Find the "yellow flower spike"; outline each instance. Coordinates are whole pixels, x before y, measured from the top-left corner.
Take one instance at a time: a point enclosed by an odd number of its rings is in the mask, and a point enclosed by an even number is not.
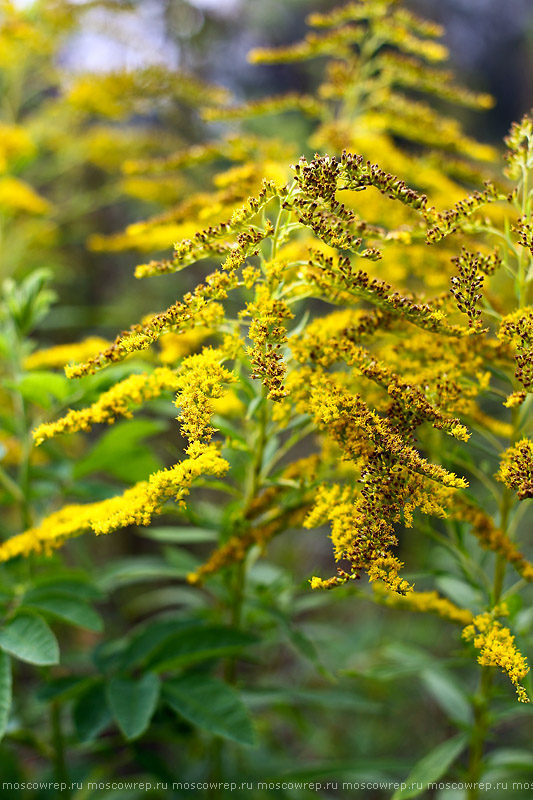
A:
[[[23,127],[19,125],[11,125],[0,122],[0,173],[5,171],[11,162],[21,157],[28,157],[33,155],[35,151],[35,146],[27,130]]]
[[[174,404],[181,410],[178,419],[181,424],[182,434],[192,442],[209,441],[215,431],[210,422],[214,409],[212,401],[224,397],[226,390],[223,384],[236,382],[236,377],[220,363],[227,356],[222,349],[204,348],[201,353],[192,355],[184,359],[176,382],[177,396]]]
[[[507,408],[514,408],[520,406],[525,400],[527,396],[526,391],[516,391],[511,393],[503,404]]]
[[[64,369],[67,377],[74,378],[93,373],[112,363],[122,361],[128,354],[147,348],[166,333],[193,329],[197,327],[217,328],[224,316],[224,310],[220,303],[214,302],[215,298],[225,298],[229,290],[235,288],[238,283],[235,277],[216,271],[206,279],[206,283],[198,285],[193,293],[186,294],[182,301],[178,301],[161,313],[154,315],[142,324],[137,324],[117,337],[112,345],[84,363],[69,366]]]
[[[186,497],[194,480],[203,475],[223,476],[230,466],[220,455],[215,446],[196,443],[188,449],[188,458],[168,469],[154,473],[148,480],[139,482],[119,496],[91,504],[67,506],[45,518],[40,525],[3,542],[0,546],[0,562],[7,561],[20,555],[25,556],[32,552],[49,554],[55,549],[60,547],[69,539],[91,530],[97,534],[105,534],[130,525],[149,525],[153,515],[159,513],[166,500],[172,498],[179,503]]]
[[[508,675],[516,689],[519,702],[529,702],[529,697],[520,682],[527,674],[530,669],[525,658],[519,651],[514,643],[515,638],[509,629],[501,624],[495,617],[508,614],[505,604],[501,604],[488,612],[484,612],[474,617],[472,623],[463,629],[463,638],[467,641],[472,641],[476,649],[480,651],[477,661],[482,666],[496,666]]]
[[[454,504],[453,510],[450,515],[457,519],[466,521],[472,525],[472,532],[477,538],[481,546],[485,549],[491,550],[501,556],[516,569],[523,579],[529,582],[533,581],[533,563],[527,560],[507,534],[497,527],[491,517],[481,509],[467,502],[462,498],[458,498]]]
[[[50,210],[50,204],[46,199],[42,197],[28,184],[12,176],[4,176],[0,178],[0,210],[11,212],[25,212],[31,214],[40,215],[44,214]]]
[[[414,586],[410,584],[398,574],[404,565],[396,557],[388,555],[388,556],[377,558],[368,567],[367,572],[370,582],[381,581],[391,593],[403,596],[407,595],[414,591]]]
[[[195,572],[188,574],[187,579],[190,584],[201,584],[208,576],[214,574],[227,567],[243,561],[252,546],[257,546],[264,550],[269,542],[277,535],[290,528],[300,526],[308,507],[304,500],[304,506],[295,510],[290,509],[280,515],[271,522],[261,525],[253,526],[246,531],[234,535],[211,554],[205,563],[200,566]],[[277,491],[273,489],[271,499],[276,495]]]
[[[150,374],[135,374],[118,383],[109,390],[101,395],[97,401],[87,408],[79,410],[71,410],[63,417],[53,422],[40,424],[33,434],[33,438],[38,445],[60,433],[71,433],[81,430],[86,431],[90,430],[93,424],[113,423],[117,416],[131,417],[131,408],[159,396],[163,391],[175,389],[179,383],[175,372],[165,367],[160,367]]]
[[[533,497],[533,441],[525,437],[518,442],[505,450],[501,457],[500,467],[495,477],[509,488],[517,491],[518,500],[528,499]]]
[[[284,324],[285,320],[293,318],[293,314],[288,306],[284,301],[271,297],[267,285],[258,285],[255,301],[247,304],[246,309],[242,316],[251,316],[252,320],[249,327],[249,336],[253,343],[253,347],[247,349],[247,354],[250,358],[253,367],[252,378],[260,378],[263,384],[268,390],[268,397],[273,400],[280,400],[287,395],[283,383],[286,367],[279,349],[287,340]]]
[[[473,617],[472,613],[467,609],[460,608],[446,598],[441,596],[435,591],[413,591],[403,594],[393,591],[383,583],[377,582],[372,586],[376,600],[388,606],[402,608],[413,612],[432,613],[451,622],[466,625],[472,621]]]
[[[203,327],[198,327],[188,331],[184,331],[180,333],[169,333],[162,336],[159,340],[159,359],[163,364],[174,365],[182,358],[195,351],[206,338],[213,334],[213,330]]]
[[[24,368],[30,370],[35,369],[57,367],[63,368],[66,364],[87,359],[100,351],[109,347],[111,343],[104,339],[95,336],[88,338],[81,342],[77,343],[57,345],[43,350],[39,350],[31,354],[25,359],[23,364]]]
[[[79,75],[73,82],[66,100],[75,108],[112,119],[120,120],[133,114],[146,113],[147,107],[147,97],[151,97],[150,104],[155,100],[167,103],[171,98],[192,105],[226,102],[229,96],[225,89],[207,84],[194,76],[183,72],[179,73],[159,65],[151,65],[142,69],[117,71],[101,74]]]
[[[527,392],[533,388],[533,307],[523,307],[503,317],[497,337],[503,342],[511,344],[515,350],[516,371],[515,376],[523,385]]]

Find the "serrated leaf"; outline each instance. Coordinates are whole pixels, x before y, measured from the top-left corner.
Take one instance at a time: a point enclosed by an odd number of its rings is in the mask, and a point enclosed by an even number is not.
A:
[[[8,654],[4,652],[0,652],[0,741],[5,733],[7,726],[11,708],[12,694],[11,660]]]
[[[160,685],[158,677],[152,673],[147,673],[137,680],[116,677],[112,678],[107,685],[107,691],[108,703],[116,722],[127,740],[131,740],[139,737],[147,728],[157,705],[159,694]]]
[[[112,720],[112,716],[107,703],[107,697],[104,683],[99,681],[98,683],[94,683],[90,688],[79,697],[74,706],[73,711],[73,720],[78,738],[84,743],[88,743],[96,739],[101,732],[109,725]]]
[[[7,626],[0,631],[0,647],[6,652],[25,662],[37,665],[50,665],[59,663],[59,648],[57,640],[53,632],[41,616],[21,613],[14,618]]]
[[[255,739],[251,719],[237,691],[218,679],[203,675],[187,674],[164,684],[163,697],[171,709],[194,725],[221,737],[233,740],[241,744],[254,745]]]
[[[43,594],[36,599],[29,601],[25,599],[22,607],[30,607],[50,615],[70,624],[96,632],[101,632],[103,629],[103,621],[99,614],[91,607],[81,600],[78,600],[70,596],[59,594],[54,594],[50,592],[49,594]]]
[[[257,642],[257,638],[238,629],[219,627],[193,626],[170,636],[161,643],[150,658],[148,664],[149,668],[159,671],[186,665],[196,662],[226,655],[243,647]]]
[[[391,800],[405,800],[418,796],[427,790],[427,784],[438,781],[445,773],[466,746],[468,739],[466,735],[460,734],[445,741],[432,750],[415,765],[405,780],[406,788],[396,790]]]

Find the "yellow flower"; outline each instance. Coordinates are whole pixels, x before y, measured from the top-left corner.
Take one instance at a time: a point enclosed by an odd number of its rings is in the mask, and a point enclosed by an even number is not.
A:
[[[225,357],[225,353],[221,350],[215,350],[211,348],[204,348],[201,353],[188,356],[183,362],[176,382],[177,396],[174,404],[181,410],[178,419],[181,424],[182,434],[192,442],[204,440],[209,441],[215,431],[210,422],[214,409],[211,400],[223,398],[226,390],[222,384],[235,382],[235,376],[220,363]]]
[[[158,396],[166,390],[176,389],[178,383],[176,373],[165,367],[160,367],[150,374],[135,374],[118,383],[109,390],[101,395],[97,401],[87,408],[79,410],[71,410],[63,417],[53,422],[41,424],[32,434],[37,445],[59,433],[68,433],[81,430],[88,431],[93,424],[113,423],[117,416],[132,417],[131,406],[139,405]]]
[[[522,500],[533,497],[533,441],[525,437],[503,452],[501,459],[500,467],[495,477],[502,482],[509,488],[517,490],[518,499]]]
[[[6,561],[20,555],[25,556],[32,552],[49,554],[53,550],[63,545],[68,539],[91,530],[97,534],[105,534],[130,525],[149,525],[153,515],[159,513],[166,500],[172,498],[181,504],[194,480],[204,474],[223,476],[230,465],[220,456],[217,447],[195,443],[187,450],[188,458],[168,469],[156,472],[148,480],[140,482],[120,495],[103,501],[84,505],[69,505],[45,518],[38,527],[32,528],[3,542],[0,546],[0,561]]]
[[[493,608],[492,612],[484,612],[473,619],[472,623],[464,628],[462,635],[465,640],[472,641],[475,647],[479,650],[478,663],[483,666],[497,666],[508,675],[516,689],[519,701],[527,703],[529,699],[525,690],[520,682],[530,670],[526,659],[519,651],[514,643],[515,638],[507,627],[502,626],[494,617],[498,615],[507,615],[505,604]]]
[[[4,176],[0,178],[0,207],[9,211],[18,212],[20,211],[38,215],[43,214],[50,210],[50,205],[46,199],[41,196],[28,184],[12,176]]]
[[[63,367],[69,363],[87,359],[101,350],[109,347],[111,343],[104,339],[95,336],[88,338],[81,342],[77,343],[58,345],[42,350],[38,350],[27,357],[24,361],[24,368],[29,370],[34,369],[39,369],[45,367]]]
[[[441,596],[435,591],[411,591],[404,595],[392,591],[382,583],[374,583],[373,588],[377,600],[389,606],[401,608],[414,612],[433,613],[444,619],[463,625],[469,624],[473,618],[472,613],[467,609],[460,608],[446,598]]]

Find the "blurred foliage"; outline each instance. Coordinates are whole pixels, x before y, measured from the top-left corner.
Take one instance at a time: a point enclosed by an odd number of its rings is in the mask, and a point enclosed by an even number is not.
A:
[[[168,5],[165,23],[181,49],[179,71],[159,60],[109,72],[72,72],[61,56],[94,12],[126,26],[136,6],[107,0],[77,4],[47,0],[22,8],[3,0],[0,19],[2,263],[0,437],[1,528],[0,761],[3,782],[54,781],[67,784],[61,797],[114,799],[118,791],[88,783],[149,782],[152,788],[121,791],[119,797],[183,797],[175,782],[212,782],[208,797],[225,797],[221,781],[246,782],[232,797],[343,797],[342,782],[365,783],[364,797],[477,799],[481,789],[425,790],[430,781],[526,781],[532,766],[530,705],[516,703],[509,676],[525,700],[532,686],[522,655],[532,652],[527,515],[531,501],[531,338],[531,120],[516,125],[507,144],[508,169],[502,177],[497,149],[464,133],[455,109],[489,109],[490,95],[466,90],[439,64],[447,58],[440,28],[388,0],[368,0],[310,16],[311,31],[293,45],[278,19],[311,10],[309,4],[252,4],[245,11],[280,47],[256,49],[249,57],[259,75],[270,69],[307,77],[274,97],[242,85],[230,93],[197,77],[203,53],[231,25],[182,2]],[[158,275],[161,288],[129,287],[115,273],[123,253],[137,260],[136,277]],[[12,797],[56,798],[52,786],[14,791]],[[327,530],[343,568],[332,578],[311,577],[332,570]],[[110,332],[136,316],[147,315],[113,340]],[[57,305],[51,280],[74,304]],[[64,327],[89,335],[67,343]],[[302,781],[321,783],[320,789],[290,785]],[[156,300],[169,307],[154,315]],[[500,798],[496,787],[481,796]]]

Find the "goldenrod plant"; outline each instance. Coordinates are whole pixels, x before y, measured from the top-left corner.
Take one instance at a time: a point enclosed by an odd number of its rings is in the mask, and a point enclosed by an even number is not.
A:
[[[91,237],[93,249],[150,251],[167,234],[178,238],[169,257],[136,265],[138,280],[197,269],[201,281],[167,305],[106,342],[90,340],[28,354],[26,370],[64,367],[71,386],[89,387],[65,414],[45,414],[32,432],[37,454],[66,459],[80,432],[103,431],[76,471],[79,476],[106,471],[127,486],[58,507],[22,520],[21,530],[0,544],[0,559],[13,573],[1,632],[5,721],[9,657],[51,666],[60,660],[47,616],[80,623],[80,601],[87,614],[102,588],[112,593],[147,580],[146,594],[130,595],[121,619],[105,620],[104,640],[96,644],[91,668],[78,653],[48,675],[42,696],[52,701],[52,757],[56,776],[128,773],[127,763],[99,757],[109,735],[150,742],[153,759],[131,745],[137,772],[178,780],[164,753],[184,741],[195,766],[180,761],[181,779],[210,781],[215,788],[233,777],[258,781],[276,772],[284,727],[259,709],[266,688],[259,663],[277,661],[277,625],[315,669],[314,681],[331,681],[324,704],[362,703],[362,684],[378,702],[387,676],[416,675],[448,718],[430,752],[398,764],[371,766],[363,746],[351,769],[332,761],[318,775],[356,774],[363,782],[385,773],[393,800],[421,796],[447,780],[464,798],[500,797],[485,786],[531,768],[527,748],[531,683],[528,659],[533,618],[527,605],[533,566],[527,556],[527,513],[533,493],[531,409],[533,317],[529,296],[533,270],[532,208],[533,120],[527,113],[505,140],[505,169],[497,150],[464,134],[455,117],[442,113],[443,102],[483,110],[493,103],[488,94],[468,92],[436,64],[447,58],[439,26],[418,17],[394,0],[358,0],[310,19],[311,33],[293,46],[252,52],[255,65],[325,58],[324,78],[313,96],[292,93],[242,104],[212,90],[203,118],[215,126],[212,140],[162,156],[126,160],[123,171],[192,187],[204,183],[167,210],[113,235]],[[100,580],[61,570],[61,552],[87,566],[102,541],[93,537],[123,531],[126,542],[143,539],[162,551],[107,565]],[[347,613],[392,628],[414,613],[432,616],[447,646],[422,647],[409,621],[395,644],[381,649],[375,632],[351,642]],[[293,623],[292,609],[318,609],[329,627],[342,608],[337,644],[329,633],[329,653]],[[284,113],[308,114],[310,135],[302,153],[282,136]],[[329,531],[334,555],[313,572],[308,557],[317,528]],[[260,558],[289,541],[295,575]],[[104,104],[122,114],[123,83],[108,79]],[[280,137],[261,136],[254,118],[278,114]],[[81,83],[73,96],[85,105],[104,106],[97,91]],[[158,432],[165,438],[154,446],[163,462],[155,466],[141,440]],[[92,749],[72,767],[64,754],[78,741]],[[512,721],[518,733],[509,747],[499,727]],[[307,784],[294,793],[275,796],[317,796]],[[167,84],[156,81],[145,101]],[[6,492],[17,477],[5,472]],[[179,91],[197,92],[185,81]],[[266,783],[255,796],[269,796]]]
[[[78,291],[85,291],[95,271],[103,268],[84,248],[85,239],[93,232],[95,223],[104,225],[109,212],[126,222],[142,203],[144,209],[160,208],[179,197],[183,187],[175,181],[124,175],[119,168],[125,156],[141,158],[146,154],[163,156],[197,137],[194,124],[197,104],[221,103],[227,92],[207,84],[199,78],[157,62],[141,64],[135,69],[119,66],[111,72],[87,72],[83,60],[77,63],[69,44],[91,21],[102,20],[94,35],[104,35],[111,24],[127,26],[135,12],[135,3],[106,0],[74,4],[66,0],[41,0],[29,4],[3,0],[0,4],[0,202],[2,277],[19,278],[44,265],[53,268],[56,279]],[[169,240],[160,236],[153,249],[157,250]]]

